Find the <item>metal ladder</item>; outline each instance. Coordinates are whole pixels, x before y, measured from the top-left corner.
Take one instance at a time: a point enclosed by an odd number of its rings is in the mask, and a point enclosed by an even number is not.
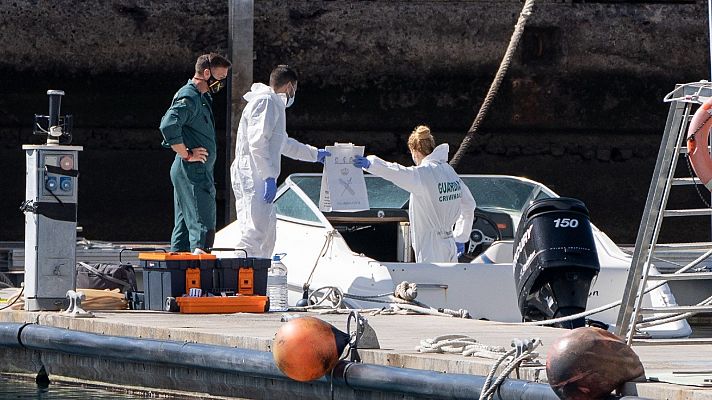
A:
[[[671,103],[661,144],[636,240],[632,261],[617,320],[615,333],[621,337],[625,336],[628,344],[632,343],[638,325],[645,326],[640,320],[642,314],[674,314],[668,318],[682,319],[690,315],[686,313],[712,312],[712,300],[705,305],[689,306],[675,306],[647,308],[641,307],[644,289],[649,281],[656,281],[656,287],[672,280],[712,279],[712,272],[701,272],[685,273],[712,255],[712,243],[658,243],[659,233],[664,217],[712,216],[712,208],[667,210],[667,203],[672,186],[703,184],[696,178],[674,178],[679,155],[687,152],[686,143],[688,124],[698,105],[712,96],[712,83],[705,81],[677,85],[674,91],[665,96],[664,101]],[[649,275],[649,265],[656,249],[708,249],[705,253],[673,274]],[[702,190],[707,193],[703,186]]]

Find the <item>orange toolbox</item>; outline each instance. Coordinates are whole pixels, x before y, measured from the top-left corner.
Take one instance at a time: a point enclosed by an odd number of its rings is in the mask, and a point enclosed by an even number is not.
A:
[[[181,313],[196,314],[225,313],[236,313],[240,312],[253,313],[261,313],[269,311],[269,299],[267,296],[253,295],[238,295],[236,296],[189,297],[181,297],[175,298]]]
[[[216,261],[216,256],[211,254],[195,254],[184,252],[152,252],[148,253],[139,253],[138,257],[143,270],[145,310],[169,310],[167,299],[180,297],[190,292],[191,289],[199,289],[204,293],[210,293],[213,289],[213,273]]]

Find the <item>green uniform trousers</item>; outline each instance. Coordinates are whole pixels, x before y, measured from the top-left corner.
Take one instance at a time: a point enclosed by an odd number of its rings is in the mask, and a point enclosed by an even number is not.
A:
[[[214,239],[216,223],[216,209],[215,190],[213,176],[213,171],[209,171],[205,164],[198,162],[189,163],[176,156],[171,168],[170,174],[174,189],[174,227],[171,240],[171,251],[192,251],[196,248],[206,249],[212,247]]]

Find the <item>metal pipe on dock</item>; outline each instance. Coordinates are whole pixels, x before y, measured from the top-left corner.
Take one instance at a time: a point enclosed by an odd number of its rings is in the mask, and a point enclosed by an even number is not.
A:
[[[28,324],[20,329],[19,342],[22,347],[33,350],[58,352],[67,354],[91,357],[100,357],[115,360],[176,366],[239,374],[270,379],[289,379],[281,373],[273,361],[271,353],[247,349],[231,348],[213,345],[162,340],[144,339],[103,335],[32,324]],[[0,328],[4,325],[18,325],[16,324],[0,324]],[[0,335],[0,340],[5,338]]]
[[[134,362],[191,368],[270,379],[289,380],[277,367],[270,352],[251,350],[204,344],[103,335],[34,324],[2,323],[0,327],[0,347],[22,347],[29,350],[56,352],[87,357],[98,357],[115,361]],[[418,397],[449,399],[472,399],[480,395],[486,377],[473,375],[440,373],[440,372],[340,361],[333,373],[333,383],[356,390],[396,393]],[[493,397],[500,400],[559,400],[548,384],[537,383],[507,378]],[[610,396],[606,399],[634,400],[643,398]],[[328,376],[312,383],[329,384]]]
[[[435,399],[469,399],[478,398],[485,382],[486,377],[474,375],[452,374],[359,363],[345,362],[341,361],[334,370],[334,383],[341,383],[354,389],[384,392],[407,393],[411,395]],[[506,379],[493,398],[504,400],[514,399],[525,400],[560,400],[548,384],[544,384],[512,379]]]
[[[4,323],[0,325],[0,346],[7,347],[21,348],[22,346],[20,342],[20,333],[23,328],[29,324],[13,323]]]

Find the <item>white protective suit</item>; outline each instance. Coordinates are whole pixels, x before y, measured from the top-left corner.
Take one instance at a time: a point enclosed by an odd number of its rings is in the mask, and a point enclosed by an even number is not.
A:
[[[286,127],[285,103],[270,87],[261,83],[254,83],[250,91],[242,97],[248,102],[243,111],[237,132],[235,158],[231,166],[231,174],[232,186],[236,200],[236,220],[240,227],[240,234],[234,248],[245,249],[250,257],[271,258],[276,239],[276,216],[273,204],[264,202],[264,183],[267,178],[278,179],[281,168],[281,154],[297,160],[315,162],[317,158],[317,149],[288,137]]]
[[[382,177],[410,192],[409,213],[411,234],[416,262],[457,262],[457,251],[455,242],[467,243],[471,232],[476,204],[471,192],[447,161],[449,148],[448,144],[441,144],[429,155],[424,158],[419,166],[405,167],[396,163],[387,162],[373,155],[367,157],[371,164],[367,171],[374,175]]]

